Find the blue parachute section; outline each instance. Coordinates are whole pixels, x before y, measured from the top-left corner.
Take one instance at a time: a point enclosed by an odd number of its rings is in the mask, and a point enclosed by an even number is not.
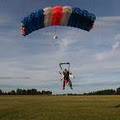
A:
[[[73,7],[72,13],[68,22],[68,26],[75,27],[88,31],[90,31],[90,30],[93,26],[95,19],[96,21],[96,16],[91,13],[89,13],[89,12],[85,10],[81,10],[80,8],[75,7],[74,9]]]
[[[40,29],[44,27],[44,13],[43,15],[44,12],[41,8],[39,11],[31,13],[29,16],[25,17],[24,18],[21,23],[22,23],[22,27],[26,28],[25,29],[25,35],[27,35],[31,33],[33,31]]]

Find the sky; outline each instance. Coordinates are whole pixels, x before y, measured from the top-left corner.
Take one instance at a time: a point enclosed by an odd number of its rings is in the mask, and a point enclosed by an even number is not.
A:
[[[54,94],[71,93],[81,93],[94,91],[98,90],[109,89],[114,89],[120,86],[120,22],[120,0],[0,0],[0,89],[7,91],[8,90],[20,88],[28,89],[29,88],[35,88],[39,90],[51,90]],[[88,10],[90,12],[95,14],[97,18],[93,28],[90,32],[86,32],[82,30],[76,28],[64,27],[56,27],[58,39],[56,40],[53,39],[55,27],[50,27],[38,30],[25,37],[21,35],[20,30],[20,24],[23,17],[28,15],[32,12],[43,8],[56,5],[77,7]],[[60,71],[59,64],[61,62],[70,62],[71,66],[70,71],[74,74],[75,78],[71,79],[73,83],[73,90],[70,90],[68,86],[63,92],[62,88],[62,83],[60,80],[59,69]]]

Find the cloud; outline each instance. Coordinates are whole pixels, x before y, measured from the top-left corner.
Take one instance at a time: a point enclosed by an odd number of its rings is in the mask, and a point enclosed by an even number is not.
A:
[[[106,17],[101,17],[97,18],[101,21],[106,22],[112,22],[113,23],[120,22],[120,16],[108,16]]]
[[[113,42],[112,41],[111,46],[108,47],[111,49],[107,50],[105,49],[104,51],[96,54],[96,58],[98,61],[102,61],[106,59],[115,58],[119,58],[120,54],[119,49],[120,51],[120,34],[116,34],[118,35],[114,35]]]
[[[118,27],[120,23],[120,16],[109,16],[105,17],[98,17],[95,23],[94,27],[96,30],[99,29],[97,30],[102,29],[102,31],[111,31],[117,29],[115,28],[119,29],[119,27]]]
[[[120,50],[120,42],[116,42],[112,47],[113,50]]]
[[[11,23],[12,19],[8,16],[1,15],[0,18],[0,25],[3,25],[4,23],[4,25],[8,23]]]
[[[7,76],[9,77],[4,76],[0,76],[0,79],[3,79],[1,80],[6,79],[30,79],[30,77],[11,77]]]
[[[115,35],[115,39],[114,37],[115,40],[120,40],[120,34]]]
[[[113,27],[118,24],[120,23],[120,16],[110,16],[106,17],[98,17],[95,23],[98,25],[96,26],[107,27]]]
[[[119,85],[120,83],[120,81],[114,81],[108,82],[110,81],[106,81],[102,82],[93,82],[95,83],[91,82],[87,82],[86,84],[86,82],[74,84],[76,86],[82,86],[80,85],[89,86],[90,88],[90,86],[94,87],[92,86],[103,86],[108,85],[106,86],[113,85]]]
[[[111,51],[101,52],[103,53],[98,53],[96,54],[96,58],[98,61],[102,61],[108,59],[112,57],[115,57],[116,55],[114,51],[112,49]]]
[[[114,38],[115,42],[112,47],[113,50],[120,50],[120,34],[116,34]]]
[[[78,41],[78,37],[77,39],[78,35],[76,33],[75,35],[75,30],[72,29],[65,32],[67,33],[63,34],[66,35],[58,41],[58,50],[56,52],[56,56],[57,54],[56,58],[57,56],[59,60],[61,60],[65,57],[66,57],[69,51],[69,47],[76,43]]]
[[[119,59],[120,55],[119,51],[120,49],[120,43],[118,42],[117,42],[111,47],[113,48],[109,51],[106,51],[99,53],[96,54],[96,60],[99,61],[107,61],[109,58],[109,62],[111,59],[117,59],[115,60]]]

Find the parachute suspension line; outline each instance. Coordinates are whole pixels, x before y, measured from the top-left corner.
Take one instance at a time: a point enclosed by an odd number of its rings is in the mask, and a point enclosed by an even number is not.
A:
[[[53,38],[56,40],[58,37],[57,36],[56,25],[54,28],[54,34]]]
[[[60,62],[59,66],[62,71],[63,71],[61,64],[62,65]]]
[[[56,34],[56,25],[55,27],[55,36]]]

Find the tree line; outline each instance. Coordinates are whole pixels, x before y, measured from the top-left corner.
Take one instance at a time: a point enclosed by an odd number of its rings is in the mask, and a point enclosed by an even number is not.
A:
[[[75,93],[76,94],[72,93],[68,93],[67,95],[69,96],[73,96],[86,95],[120,95],[120,87],[116,89],[109,89],[96,91],[85,93],[81,94]],[[65,95],[67,94],[63,94],[61,95]]]
[[[113,89],[101,90],[87,93],[84,93],[84,95],[120,95],[120,87],[115,90]]]
[[[12,90],[8,92],[3,92],[0,88],[0,95],[52,95],[52,91],[47,91],[43,90],[41,91],[37,91],[37,89],[29,89],[25,90],[27,89],[22,89]],[[81,95],[120,95],[120,87],[116,89],[110,89],[95,91],[81,94],[75,93],[76,94],[70,93],[67,95],[71,95],[76,95],[74,96]],[[65,95],[67,94],[63,94],[61,95]]]
[[[25,90],[27,89],[22,89],[12,90],[7,92],[3,92],[1,88],[0,91],[0,95],[52,95],[52,92],[50,91],[41,90],[43,91],[37,91],[37,89],[29,89]]]

